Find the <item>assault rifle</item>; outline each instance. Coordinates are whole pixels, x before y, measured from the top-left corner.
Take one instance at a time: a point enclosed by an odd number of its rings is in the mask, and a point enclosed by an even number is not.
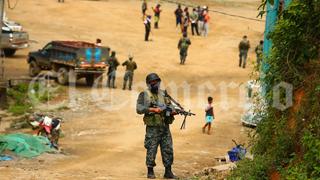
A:
[[[173,107],[165,104],[160,103],[152,104],[151,103],[151,107],[157,107],[161,109],[161,112],[163,112],[166,118],[170,118],[172,116],[172,112],[174,112],[180,115],[184,116],[184,119],[180,128],[181,129],[185,129],[186,124],[186,120],[187,116],[194,116],[197,114],[192,113],[191,110],[187,111],[185,111],[183,107],[174,99],[168,94],[166,90],[164,92],[164,96],[170,100]]]
[[[197,114],[192,113],[191,110],[187,111],[185,111],[183,107],[179,104],[181,103],[179,103],[168,94],[166,90],[165,91],[165,97],[167,97],[176,108],[175,107],[174,111],[183,116],[184,116],[184,119],[181,125],[180,129],[185,129],[186,124],[186,120],[187,116],[194,116]]]

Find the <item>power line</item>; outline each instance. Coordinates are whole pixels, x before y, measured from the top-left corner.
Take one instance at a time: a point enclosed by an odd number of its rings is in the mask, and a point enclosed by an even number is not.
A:
[[[215,10],[209,10],[209,12],[219,13],[220,14],[228,16],[240,18],[250,20],[262,22],[265,22],[265,20],[254,18],[247,17],[239,15],[232,14],[221,11]],[[161,0],[163,1],[174,4],[180,4],[186,6],[195,8],[196,6],[192,4],[182,3],[178,3],[177,1],[173,0]]]

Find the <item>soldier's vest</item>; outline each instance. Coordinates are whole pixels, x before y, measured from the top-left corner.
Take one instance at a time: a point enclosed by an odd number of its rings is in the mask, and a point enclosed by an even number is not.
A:
[[[146,90],[144,91],[145,97],[145,102],[148,103],[149,103],[149,107],[152,107],[152,105],[165,104],[167,104],[168,103],[165,97],[164,91],[163,90],[159,90],[158,94],[153,94],[150,90]],[[164,114],[148,113],[150,114],[145,114],[143,119],[146,126],[164,126],[166,123],[171,125],[172,121],[168,123],[169,122],[165,122],[165,118]]]

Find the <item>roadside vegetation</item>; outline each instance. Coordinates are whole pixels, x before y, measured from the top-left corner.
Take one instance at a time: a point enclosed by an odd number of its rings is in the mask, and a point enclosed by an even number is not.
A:
[[[264,59],[268,65],[268,72],[260,83],[272,88],[266,88],[266,101],[268,105],[263,113],[261,122],[256,129],[256,134],[251,139],[253,144],[252,152],[254,155],[254,160],[245,160],[238,163],[236,168],[229,177],[229,179],[245,180],[250,179],[287,179],[291,180],[296,179],[320,179],[320,156],[319,152],[320,146],[320,69],[320,1],[314,0],[293,0],[288,8],[278,17],[280,18],[274,30],[270,35],[273,45],[270,56]],[[272,87],[281,82],[285,82],[293,85],[293,106],[283,111],[277,109],[272,107],[273,91]],[[281,102],[285,102],[285,91],[280,94]]]

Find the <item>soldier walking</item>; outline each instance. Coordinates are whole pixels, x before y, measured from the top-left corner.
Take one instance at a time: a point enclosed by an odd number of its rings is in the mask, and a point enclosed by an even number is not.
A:
[[[129,90],[132,90],[132,84],[133,80],[134,72],[137,68],[136,62],[134,61],[133,60],[133,56],[129,55],[129,60],[125,61],[122,65],[122,66],[126,66],[126,71],[124,76],[123,89],[124,91],[126,88],[127,82],[129,79]]]
[[[246,66],[247,57],[248,51],[250,47],[250,43],[249,40],[248,40],[246,35],[245,35],[239,44],[238,49],[239,47],[239,67],[245,68]]]
[[[116,88],[115,84],[116,74],[117,67],[119,66],[119,63],[116,57],[116,53],[117,52],[113,51],[111,52],[111,56],[107,62],[108,66],[109,66],[107,74],[108,76],[107,83],[107,87],[112,88]]]
[[[191,42],[189,38],[187,37],[187,33],[185,32],[184,31],[183,36],[179,41],[178,46],[179,51],[180,49],[180,64],[183,65],[184,65],[186,60],[188,49],[191,44]]]
[[[175,111],[168,116],[166,114],[159,106],[160,105],[172,106],[170,100],[166,96],[164,91],[160,89],[160,85],[161,81],[160,77],[154,73],[150,73],[146,78],[146,82],[148,89],[140,93],[137,102],[136,110],[138,114],[145,114],[143,119],[146,126],[146,133],[145,137],[144,146],[147,151],[146,156],[147,174],[147,178],[151,179],[155,179],[154,169],[153,169],[156,165],[155,161],[158,147],[160,144],[160,147],[163,165],[165,166],[164,178],[169,179],[174,179],[178,178],[172,173],[171,165],[172,166],[174,157],[173,156],[173,147],[172,138],[169,126],[174,120]]]
[[[261,40],[259,44],[259,45],[256,46],[255,51],[257,59],[257,65],[260,70],[260,66],[263,56],[263,40]]]

